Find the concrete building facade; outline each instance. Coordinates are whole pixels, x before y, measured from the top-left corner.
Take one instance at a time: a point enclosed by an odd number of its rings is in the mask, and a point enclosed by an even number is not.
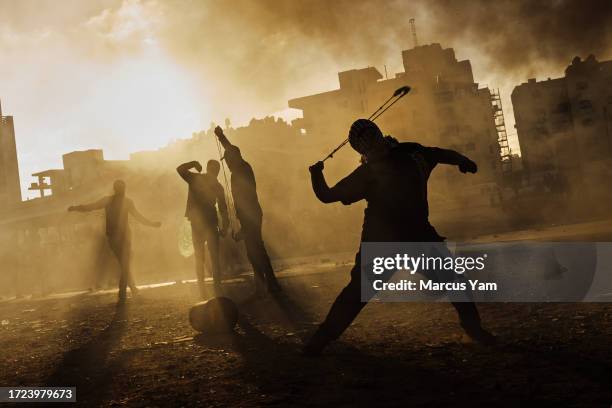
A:
[[[499,183],[502,171],[498,128],[495,118],[496,107],[493,92],[475,82],[469,60],[458,61],[452,48],[442,48],[440,44],[431,44],[416,47],[402,52],[404,71],[396,74],[394,78],[386,79],[373,67],[340,72],[338,76],[340,87],[336,90],[289,100],[290,107],[302,110],[303,116],[292,123],[303,129],[307,136],[330,149],[345,138],[351,123],[358,118],[366,118],[374,111],[399,87],[409,85],[413,90],[376,121],[384,134],[389,134],[401,141],[414,141],[426,145],[454,149],[470,157],[478,163],[480,172],[472,177],[466,177],[452,168],[440,168],[432,181],[431,193],[436,197],[431,204],[447,210],[479,206],[487,207],[498,204],[501,197]],[[344,172],[355,165],[354,156],[350,163],[341,164],[349,155],[342,153],[344,157],[336,160],[332,167],[342,167]]]
[[[586,60],[576,57],[566,69],[564,77],[539,81],[532,79],[514,88],[512,96],[517,132],[521,149],[524,169],[530,183],[543,186],[551,190],[589,196],[592,200],[608,193],[602,186],[608,183],[612,174],[612,61],[599,61],[591,54]]]

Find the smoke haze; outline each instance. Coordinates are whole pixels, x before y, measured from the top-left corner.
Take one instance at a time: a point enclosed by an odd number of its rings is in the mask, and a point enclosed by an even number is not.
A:
[[[0,53],[2,57],[0,89],[4,112],[15,116],[23,186],[33,171],[58,166],[63,152],[94,147],[104,148],[108,157],[126,157],[129,152],[159,147],[174,138],[187,136],[229,116],[236,125],[272,113],[288,116],[287,99],[336,88],[336,71],[372,65],[384,73],[385,64],[390,76],[401,70],[401,50],[413,46],[408,21],[416,17],[418,41],[422,44],[438,42],[445,47],[454,47],[459,59],[471,59],[476,81],[503,90],[508,124],[513,125],[509,95],[513,86],[531,77],[559,76],[574,55],[595,54],[600,60],[610,56],[612,6],[607,1],[470,1],[322,1],[293,2],[262,0],[204,1],[93,1],[44,1],[0,2]]]

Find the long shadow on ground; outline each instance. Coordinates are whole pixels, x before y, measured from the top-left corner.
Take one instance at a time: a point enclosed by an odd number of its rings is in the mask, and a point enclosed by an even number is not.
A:
[[[45,386],[77,386],[77,402],[83,406],[98,406],[109,397],[113,380],[130,357],[129,353],[118,353],[112,357],[111,352],[117,347],[126,330],[127,322],[127,311],[125,305],[109,306],[116,308],[114,314],[107,327],[77,348],[67,352],[63,357],[57,368],[47,379]]]

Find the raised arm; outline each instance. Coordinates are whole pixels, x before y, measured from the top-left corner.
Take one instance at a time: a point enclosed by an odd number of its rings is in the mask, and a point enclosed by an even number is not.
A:
[[[144,225],[152,227],[160,227],[161,223],[159,222],[155,222],[150,220],[144,216],[138,211],[133,203],[134,202],[130,202],[129,207],[129,214],[133,216],[137,221]]]
[[[324,164],[320,161],[309,167],[311,178],[311,182],[313,190],[316,196],[321,202],[326,203],[330,203],[340,201],[340,198],[335,195],[329,187],[325,179],[323,172]]]
[[[108,202],[108,197],[104,197],[97,201],[89,204],[82,205],[70,206],[67,211],[76,212],[87,212],[96,210],[104,208]]]
[[[462,173],[470,172],[471,173],[477,173],[477,164],[471,160],[467,157],[453,150],[434,147],[429,149],[433,155],[438,163],[453,165],[457,165]]]
[[[217,136],[219,140],[222,145],[226,150],[231,148],[234,147],[224,134],[223,129],[219,126],[217,126],[214,130],[215,135]]]
[[[359,168],[336,184],[335,186],[330,188],[327,183],[323,174],[324,164],[320,160],[309,168],[311,175],[311,181],[313,190],[316,196],[321,202],[326,203],[341,202],[346,205],[351,204],[365,198],[365,193],[363,190],[364,185],[361,180]]]
[[[200,163],[197,161],[193,161],[185,163],[184,163],[180,165],[176,169],[178,173],[185,181],[189,183],[194,173],[190,171],[191,169],[195,168],[198,173],[202,171],[202,167]]]

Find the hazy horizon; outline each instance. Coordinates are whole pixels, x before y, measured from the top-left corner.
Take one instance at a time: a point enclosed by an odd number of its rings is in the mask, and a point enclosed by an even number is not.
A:
[[[223,2],[185,1],[94,0],[85,2],[65,0],[69,7],[58,7],[54,1],[0,1],[0,54],[7,63],[0,65],[0,95],[4,115],[14,115],[22,189],[26,192],[34,171],[61,167],[61,154],[76,150],[103,148],[106,159],[125,159],[133,152],[160,148],[174,139],[190,137],[193,133],[230,118],[233,126],[246,125],[252,117],[289,114],[286,100],[338,88],[337,72],[372,65],[384,73],[385,64],[390,77],[402,71],[401,50],[413,47],[408,20],[415,17],[419,44],[437,43],[454,49],[458,59],[470,59],[476,82],[501,90],[509,135],[516,134],[509,95],[513,87],[535,76],[538,80],[561,76],[574,55],[584,57],[593,52],[600,61],[610,56],[610,28],[605,24],[611,9],[605,2],[593,1],[593,8],[577,1],[558,1],[547,5],[530,1],[487,3],[477,1],[462,6],[442,0],[423,2],[380,1],[287,3],[263,0]]]

